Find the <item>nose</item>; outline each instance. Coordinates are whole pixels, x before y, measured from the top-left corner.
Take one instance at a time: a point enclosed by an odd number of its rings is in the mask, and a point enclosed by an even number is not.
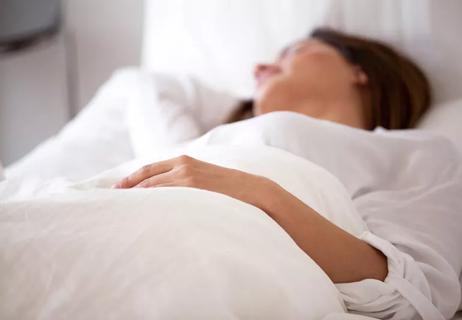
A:
[[[262,64],[260,63],[256,65],[254,69],[254,78],[256,78],[256,80],[259,76],[260,75],[267,70],[268,70],[269,66],[268,64]]]
[[[259,63],[261,64],[257,64],[254,69],[254,75],[255,79],[257,79],[265,73],[270,74],[276,73],[280,71],[280,68],[275,64]]]

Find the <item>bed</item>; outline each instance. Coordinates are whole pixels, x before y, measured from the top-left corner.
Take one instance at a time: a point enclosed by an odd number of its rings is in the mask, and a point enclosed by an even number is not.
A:
[[[151,71],[172,74],[181,77],[192,75],[218,90],[227,90],[231,96],[249,97],[253,89],[249,71],[255,62],[272,58],[281,46],[308,33],[311,27],[322,24],[382,39],[400,48],[416,59],[432,78],[435,91],[435,105],[421,123],[420,128],[438,133],[448,138],[462,151],[460,120],[462,116],[462,65],[450,65],[446,61],[457,61],[462,54],[462,48],[449,33],[461,29],[458,13],[462,11],[461,3],[456,0],[439,3],[435,1],[384,1],[371,3],[367,0],[329,1],[268,1],[264,2],[243,0],[230,2],[202,1],[194,3],[180,0],[167,3],[152,0],[146,2],[143,59],[143,72]],[[20,180],[22,194],[44,192],[36,187],[51,178],[59,177],[74,181],[80,181],[132,159],[135,154],[127,130],[123,109],[125,97],[119,93],[128,88],[123,75],[131,71],[118,71],[77,118],[66,126],[59,135],[45,142],[23,159],[6,169],[6,178]],[[108,315],[92,313],[103,300],[95,299],[93,304],[73,305],[89,309],[88,315],[114,318],[132,310],[117,309]],[[112,183],[110,174],[98,180],[87,181],[85,186]],[[339,314],[332,313],[325,319],[343,319],[349,316],[343,313],[342,304],[337,304]],[[60,294],[55,297],[56,305],[48,305],[49,310],[42,310],[42,315],[56,315],[54,308],[58,308]],[[207,126],[220,117],[217,110],[210,109]],[[242,204],[229,202],[229,210],[252,211],[249,207],[234,207]],[[330,286],[319,288],[336,303]],[[150,302],[139,297],[139,309],[148,308]],[[323,276],[319,271],[313,278],[304,280],[318,283]],[[98,201],[109,201],[104,191],[100,190]],[[282,234],[268,240],[283,243]],[[133,201],[148,201],[141,195],[135,195]],[[287,283],[295,283],[301,279],[295,277],[286,279]],[[228,199],[216,197],[215,201],[224,205]],[[38,252],[36,258],[38,262],[47,256]],[[88,288],[97,294],[106,288]],[[301,267],[295,261],[288,271]],[[289,187],[293,179],[284,182],[285,177],[278,177]],[[267,262],[277,259],[268,252]],[[82,232],[84,225],[76,226],[75,232]],[[75,316],[75,310],[68,310],[68,317]],[[260,225],[263,234],[270,225]],[[59,273],[47,279],[42,279],[45,283],[54,277],[60,277]],[[50,188],[60,188],[58,180]],[[28,317],[38,310],[31,307]],[[69,263],[79,263],[69,256]],[[185,194],[183,198],[186,202],[191,195]],[[254,290],[266,290],[263,285]],[[81,282],[96,280],[82,278]],[[207,237],[196,241],[210,241]],[[262,250],[257,246],[248,250]],[[253,317],[244,313],[242,317]],[[120,219],[127,219],[120,213]],[[151,280],[160,281],[161,277]],[[165,300],[163,306],[169,306]]]

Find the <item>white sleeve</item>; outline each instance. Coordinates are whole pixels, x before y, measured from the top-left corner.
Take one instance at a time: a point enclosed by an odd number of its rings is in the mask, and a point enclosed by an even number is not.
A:
[[[132,76],[135,82],[127,108],[127,123],[134,152],[136,156],[150,156],[159,148],[169,146],[187,141],[196,138],[215,126],[221,124],[237,103],[237,99],[225,93],[209,88],[195,79],[189,77],[168,75],[157,73],[150,73],[137,70]]]
[[[390,242],[375,235],[369,231],[365,231],[360,238],[382,252],[388,259],[388,274],[384,282],[373,279],[367,279],[357,282],[336,284],[343,298],[348,311],[380,319],[417,319],[432,320],[449,319],[454,313],[454,306],[460,298],[460,288],[457,275],[451,266],[433,250],[417,242],[409,244],[427,257],[418,260],[431,261],[431,263],[418,262],[410,255],[399,250]]]

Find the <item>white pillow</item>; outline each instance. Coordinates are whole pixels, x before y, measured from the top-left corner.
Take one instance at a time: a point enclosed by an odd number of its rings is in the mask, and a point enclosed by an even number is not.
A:
[[[381,1],[359,0],[235,0],[231,1],[199,0],[195,1],[183,0],[170,1],[146,0],[144,32],[143,64],[146,69],[168,72],[191,74],[220,89],[242,96],[251,96],[255,86],[250,72],[256,62],[273,59],[277,52],[291,41],[307,35],[314,26],[327,25],[346,31],[372,37],[390,43],[416,60],[428,74],[434,87],[437,103],[462,97],[462,64],[458,63],[462,53],[462,42],[457,40],[462,29],[462,1],[456,0],[439,1],[433,0],[393,0]]]
[[[425,116],[419,124],[418,128],[431,131],[442,135],[446,137],[454,143],[462,155],[462,152],[462,99],[457,100],[442,104],[441,105],[431,109]]]

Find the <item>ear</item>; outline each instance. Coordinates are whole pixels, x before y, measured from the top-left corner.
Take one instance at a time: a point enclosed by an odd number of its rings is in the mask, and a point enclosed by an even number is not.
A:
[[[356,65],[353,68],[354,76],[354,83],[358,85],[367,85],[369,81],[367,74],[366,74],[360,66]]]

